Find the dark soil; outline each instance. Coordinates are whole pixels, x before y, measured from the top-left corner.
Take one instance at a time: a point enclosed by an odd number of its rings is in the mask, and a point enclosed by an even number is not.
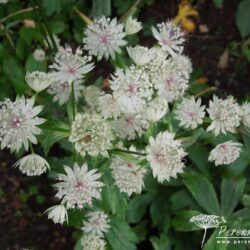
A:
[[[52,183],[45,176],[30,178],[21,174],[18,169],[10,168],[15,161],[8,152],[0,152],[0,174],[1,178],[0,187],[0,249],[9,250],[22,249],[61,250],[73,249],[74,241],[74,229],[55,224],[47,219],[43,212],[49,207],[57,203],[53,200]],[[240,98],[250,92],[250,64],[243,58],[230,55],[227,68],[223,70],[218,67],[219,58],[232,41],[240,41],[240,36],[235,24],[235,14],[238,1],[234,0],[226,1],[222,9],[216,9],[212,0],[204,1],[200,0],[197,6],[200,16],[197,26],[200,24],[206,24],[210,32],[206,33],[201,33],[198,28],[193,34],[188,35],[188,41],[186,45],[186,52],[190,57],[194,66],[203,69],[203,75],[207,77],[209,85],[216,85],[225,92]],[[163,21],[176,15],[178,9],[177,0],[155,0],[154,6],[146,6],[141,9],[139,19],[145,21],[152,18],[159,22]],[[25,202],[22,195],[29,192],[31,186],[36,186],[40,195],[44,195],[45,201],[41,204],[35,200],[37,195],[30,195]],[[143,44],[153,45],[154,40],[150,38],[144,38]],[[150,249],[149,244],[144,245],[139,249]]]

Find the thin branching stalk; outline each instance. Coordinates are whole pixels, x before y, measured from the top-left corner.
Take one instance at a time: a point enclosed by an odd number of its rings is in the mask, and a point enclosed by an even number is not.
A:
[[[120,17],[119,22],[121,23],[125,20],[130,16],[133,15],[136,10],[136,9],[140,2],[140,0],[136,0],[133,4],[128,10],[129,11],[124,12],[126,13],[124,14]]]
[[[92,20],[78,9],[77,7],[74,7],[74,10],[84,22],[88,25],[92,23]]]
[[[128,153],[129,154],[133,154],[137,155],[146,156],[146,154],[134,151],[125,150],[117,148],[113,149],[118,152]]]
[[[216,91],[218,88],[216,87],[211,87],[209,88],[208,88],[202,91],[195,95],[195,99],[196,98],[200,97],[210,92]]]

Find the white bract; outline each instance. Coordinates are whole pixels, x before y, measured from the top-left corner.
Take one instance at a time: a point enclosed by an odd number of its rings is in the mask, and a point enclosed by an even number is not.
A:
[[[66,48],[60,47],[54,58],[53,64],[49,67],[53,70],[52,74],[55,80],[55,81],[62,82],[67,82],[71,84],[74,81],[81,79],[83,79],[85,75],[86,74],[92,70],[94,66],[91,62],[91,57],[82,55],[84,54],[81,48],[77,48],[74,53],[72,49],[68,46],[64,47]]]
[[[183,45],[185,41],[184,37],[184,33],[178,25],[171,21],[168,21],[164,23],[157,24],[157,28],[153,27],[152,28],[153,35],[158,41],[163,50],[167,51],[173,58],[177,55],[175,54],[181,54],[183,51]]]
[[[140,66],[143,65],[148,64],[155,56],[151,49],[149,49],[146,47],[140,46],[138,45],[134,47],[127,47],[127,51],[130,57],[136,65]]]
[[[119,105],[116,99],[110,94],[104,94],[99,97],[98,106],[98,110],[99,110],[101,114],[104,119],[113,118],[117,119],[117,117],[121,114],[121,110]]]
[[[241,117],[241,109],[239,105],[232,97],[228,97],[228,98],[224,100],[217,97],[218,96],[213,96],[213,100],[210,100],[209,105],[209,109],[208,107],[207,111],[209,114],[209,116],[212,121],[211,125],[207,128],[207,131],[214,131],[215,135],[217,135],[220,133],[232,132],[233,133],[235,132],[237,127],[240,125]]]
[[[104,235],[104,233],[108,232],[108,231],[110,227],[109,222],[108,215],[101,211],[97,211],[93,212],[90,212],[87,214],[87,218],[89,218],[85,221],[83,221],[83,225],[82,230],[83,230],[85,234],[89,234],[101,237],[105,236]]]
[[[182,127],[187,128],[195,129],[200,124],[202,124],[204,116],[205,116],[205,106],[201,106],[201,101],[200,97],[196,102],[193,96],[190,99],[184,98],[181,103],[177,105],[177,107],[175,111],[176,116],[174,117],[180,122],[180,126],[184,126]]]
[[[34,103],[35,101],[34,97],[27,99],[23,97],[17,97],[13,103],[10,99],[4,99],[6,100],[0,103],[0,135],[1,149],[8,148],[12,151],[19,151],[23,144],[26,151],[28,151],[29,143],[37,144],[37,140],[35,136],[41,134],[42,130],[36,126],[45,122],[45,119],[40,118],[36,117],[42,110],[42,106],[38,106],[34,107]]]
[[[41,62],[45,60],[45,55],[46,57],[45,51],[42,49],[36,49],[33,53],[33,55],[36,61],[37,61]]]
[[[159,120],[163,117],[165,116],[165,115],[168,111],[168,103],[164,98],[160,97],[156,97],[156,98],[152,100],[152,101],[148,103],[148,105],[146,109],[146,113],[145,113],[147,120],[155,122]]]
[[[81,168],[75,163],[73,169],[67,166],[64,166],[64,171],[65,169],[66,174],[58,174],[58,178],[59,182],[54,185],[57,191],[56,197],[62,200],[62,204],[65,204],[66,208],[78,208],[80,209],[87,205],[91,206],[93,199],[101,199],[101,193],[100,195],[101,189],[105,185],[101,182],[97,180],[100,179],[101,175],[100,173],[97,173],[97,169],[93,169],[88,171],[88,167],[85,163]]]
[[[239,158],[241,150],[243,145],[241,143],[230,141],[226,141],[228,142],[225,142],[216,146],[211,152],[208,159],[210,161],[214,161],[216,166],[221,165],[227,165],[234,162],[235,160]]]
[[[97,60],[101,60],[104,56],[107,60],[110,56],[115,59],[115,53],[120,53],[121,51],[120,47],[125,45],[128,43],[124,39],[125,35],[124,28],[123,24],[118,24],[116,18],[112,19],[104,17],[96,19],[92,23],[88,25],[84,33],[85,36],[83,40],[84,45],[84,49],[87,50],[90,55],[97,56]]]
[[[129,16],[125,23],[125,32],[127,35],[131,35],[136,33],[140,31],[142,28],[141,21],[140,23],[137,19],[133,19],[132,16]]]
[[[98,105],[98,99],[100,96],[101,92],[99,88],[95,86],[91,85],[87,87],[86,87],[83,93],[84,97],[85,100],[87,104],[91,107],[99,106]]]
[[[174,139],[174,134],[166,131],[165,132],[161,132],[155,137],[157,138],[150,137],[149,144],[146,149],[147,153],[147,159],[150,163],[151,168],[153,172],[153,176],[157,178],[159,182],[163,182],[165,180],[169,181],[171,177],[176,178],[178,173],[182,173],[185,166],[182,160],[186,155],[186,154],[182,148],[180,142]]]
[[[42,174],[47,171],[50,167],[49,168],[49,163],[43,158],[40,156],[36,154],[32,153],[32,154],[25,156],[19,160],[14,164],[14,167],[18,167],[21,172],[29,176],[38,176]]]
[[[110,81],[110,87],[113,91],[113,97],[116,99],[120,106],[122,111],[133,114],[142,111],[146,104],[146,100],[150,100],[153,92],[152,85],[149,80],[148,75],[143,70],[132,67],[125,71],[118,69],[112,77]]]
[[[33,71],[35,72],[27,72],[26,75],[25,79],[27,83],[30,87],[31,88],[38,93],[42,91],[51,85],[54,80],[53,76],[49,73],[42,72],[38,71]]]
[[[132,114],[126,113],[116,120],[112,121],[112,126],[117,136],[122,139],[132,140],[138,137],[136,136],[141,137],[143,133],[144,133],[148,126],[148,122],[144,116],[145,115],[139,114]]]
[[[48,219],[54,220],[53,221],[54,223],[58,223],[63,224],[65,221],[68,222],[68,216],[67,211],[64,205],[56,205],[51,207],[45,211],[48,215]]]
[[[71,135],[68,139],[75,144],[75,148],[77,152],[79,152],[83,157],[87,153],[92,156],[96,156],[100,154],[108,158],[108,154],[107,150],[111,148],[112,145],[111,142],[113,139],[112,131],[108,123],[104,120],[102,118],[99,114],[91,114],[85,113],[87,114],[77,114],[75,120],[71,126]]]
[[[61,105],[65,104],[69,99],[72,92],[72,85],[68,82],[59,82],[59,81],[52,83],[49,87],[48,92],[49,94],[54,95],[53,100],[54,102],[58,102],[60,106]],[[81,96],[84,89],[84,87],[82,81],[83,80],[78,80],[74,81],[74,96],[76,101],[78,101]]]
[[[115,181],[115,185],[121,190],[119,191],[126,193],[130,196],[131,196],[133,192],[138,194],[142,192],[142,188],[144,187],[144,183],[143,179],[146,172],[145,169],[141,168],[141,166],[137,165],[132,162],[126,161],[118,157],[115,157],[112,161],[111,163],[112,175]]]

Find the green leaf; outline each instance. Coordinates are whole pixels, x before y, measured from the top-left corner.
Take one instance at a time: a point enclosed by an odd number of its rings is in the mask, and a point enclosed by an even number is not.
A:
[[[99,17],[103,15],[106,16],[110,16],[111,14],[111,0],[93,0],[92,3],[92,16],[95,17]]]
[[[219,234],[218,235],[219,229],[216,229],[210,237],[206,243],[203,249],[206,250],[226,250],[228,245],[227,243],[218,243],[218,239],[216,238]],[[220,236],[225,236],[224,234],[220,234]],[[212,228],[211,230],[213,230]]]
[[[42,61],[42,62],[35,60],[35,59],[32,54],[28,57],[28,58],[26,62],[25,68],[27,72],[40,71],[46,72],[47,66],[46,61]]]
[[[171,203],[171,208],[173,211],[177,211],[185,208],[191,205],[196,202],[192,199],[192,198],[188,191],[184,190],[179,190],[181,191],[176,192],[172,195],[170,199]]]
[[[64,0],[58,0],[54,1],[48,0],[42,0],[42,5],[45,10],[46,10],[46,14],[49,16],[55,13],[60,13],[62,9],[64,3],[66,3],[66,1]]]
[[[154,250],[170,250],[171,248],[171,244],[169,238],[165,235],[162,234],[160,237],[161,238],[158,238],[154,236],[150,238],[150,242],[152,243]]]
[[[127,208],[127,201],[124,194],[120,193],[119,189],[114,185],[114,182],[111,176],[110,170],[111,169],[107,168],[103,170],[103,181],[105,185],[102,192],[102,201],[101,199],[102,206],[105,211],[108,211],[115,215],[119,217],[125,218],[125,216]]]
[[[231,214],[237,205],[244,190],[246,182],[246,179],[242,177],[238,177],[240,178],[224,178],[221,185],[221,211],[222,215],[227,216]]]
[[[193,216],[199,215],[200,213],[199,211],[189,210],[185,210],[176,213],[176,217],[174,218],[172,223],[174,228],[178,231],[184,231],[182,232],[193,231],[200,230],[200,226],[199,228],[195,223],[191,223],[190,220]]]
[[[243,38],[244,38],[250,34],[250,0],[244,0],[239,3],[238,8],[236,14],[236,24],[239,30],[242,37]]]
[[[245,193],[242,197],[241,201],[244,206],[248,208],[250,208],[250,195],[246,194]]]
[[[157,226],[160,232],[166,233],[170,227],[171,223],[169,209],[169,203],[167,199],[165,199],[162,197],[163,193],[160,194],[162,195],[157,195],[153,200],[150,207],[150,213],[152,221],[154,226]]]
[[[42,143],[44,150],[45,155],[47,155],[50,149],[53,145],[54,144],[59,141],[63,139],[68,137],[69,136],[69,132],[59,131],[51,131],[53,132],[48,132],[45,138]]]
[[[144,215],[147,207],[152,198],[151,194],[150,193],[146,193],[139,196],[137,196],[130,201],[128,207],[128,222],[131,223],[138,223]]]
[[[223,5],[223,0],[213,0],[216,7],[217,8],[221,8]]]
[[[117,218],[113,217],[110,221],[110,225],[111,227],[109,231],[106,235],[108,241],[112,248],[112,249],[117,250],[136,250],[136,244],[138,240],[135,234],[126,222]]]
[[[218,201],[215,190],[211,182],[204,176],[199,174],[193,173],[187,173],[182,175],[183,179],[182,180],[188,190],[192,195],[193,197],[197,202],[204,210],[205,211],[210,214],[214,214],[218,215],[220,214],[220,210]]]
[[[188,156],[192,161],[199,169],[201,172],[209,176],[211,174],[209,173],[210,163],[209,165],[207,158],[208,160],[209,153],[205,146],[200,142],[198,142],[191,146],[193,147],[191,147],[187,148],[186,151],[188,154]]]

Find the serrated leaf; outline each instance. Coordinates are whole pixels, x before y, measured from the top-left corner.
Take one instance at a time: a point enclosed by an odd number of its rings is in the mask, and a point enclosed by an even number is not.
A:
[[[150,238],[150,242],[152,243],[154,250],[170,250],[171,248],[171,243],[168,237],[167,236],[162,234],[160,237],[161,238],[158,238],[154,236]]]
[[[127,250],[136,250],[136,244],[138,240],[135,234],[130,227],[125,221],[124,221],[114,217],[110,219],[110,225],[111,227],[109,231],[106,235],[108,241],[112,248],[112,249]]]
[[[231,214],[237,205],[244,190],[246,182],[246,179],[241,177],[238,178],[224,178],[221,185],[221,211],[222,215],[227,216]]]
[[[204,176],[199,174],[193,173],[187,173],[182,175],[182,180],[188,190],[192,195],[199,205],[201,207],[208,213],[210,214],[214,214],[219,215],[220,213],[220,209],[218,201],[215,190],[211,182]]]

